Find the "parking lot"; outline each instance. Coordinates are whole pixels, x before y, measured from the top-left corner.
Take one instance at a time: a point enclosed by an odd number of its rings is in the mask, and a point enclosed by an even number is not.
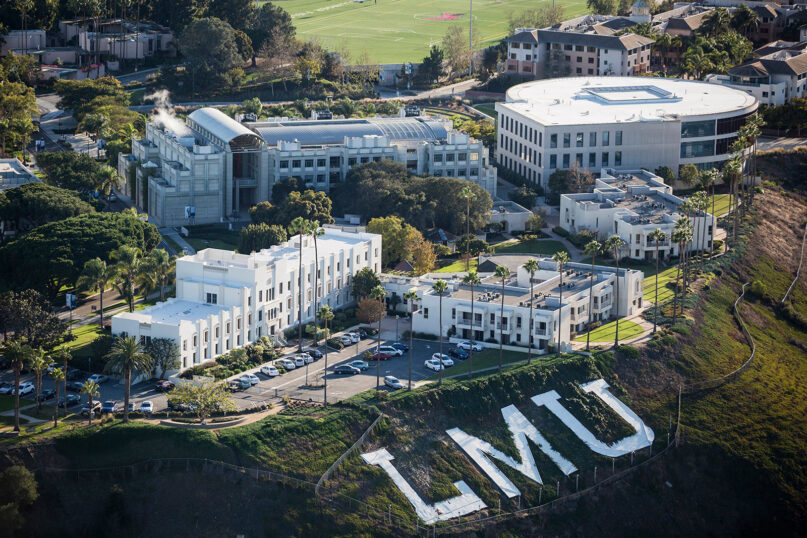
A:
[[[367,338],[338,352],[329,349],[327,378],[328,390],[328,401],[332,403],[376,387],[376,375],[378,370],[382,389],[384,376],[391,375],[397,377],[406,388],[409,373],[409,351],[402,356],[383,361],[368,361],[369,368],[356,375],[334,374],[334,367],[362,358],[364,351],[375,349],[376,341],[372,338]],[[262,403],[277,403],[285,397],[323,402],[323,377],[325,362],[323,358],[312,363],[272,378],[262,375],[259,368],[248,371],[257,375],[261,381],[249,389],[233,393],[234,403],[241,409],[246,409]],[[438,351],[439,345],[437,341],[413,340],[412,383],[432,377],[435,372],[426,368],[423,363]],[[132,385],[130,400],[135,402],[136,409],[144,399],[152,401],[156,412],[167,408],[166,394],[156,391],[154,380]],[[113,400],[123,401],[124,387],[113,379],[100,384],[98,401]],[[7,370],[0,375],[0,382],[13,383],[13,371]],[[45,374],[42,388],[55,389],[54,381]],[[22,396],[21,408],[33,402],[34,395]],[[21,383],[34,381],[33,372],[21,376]],[[444,342],[444,354],[453,346]],[[382,339],[381,345],[390,344],[394,341]],[[77,404],[69,410],[76,412],[80,409]],[[81,403],[87,402],[87,396],[81,395]],[[446,375],[451,375],[451,368],[446,368]],[[319,346],[320,350],[324,353],[324,346]],[[409,345],[405,339],[402,343]]]

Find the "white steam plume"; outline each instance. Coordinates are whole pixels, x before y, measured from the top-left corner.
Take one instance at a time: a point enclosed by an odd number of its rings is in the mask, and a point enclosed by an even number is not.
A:
[[[180,119],[176,118],[170,99],[170,95],[168,90],[158,90],[151,94],[145,96],[143,101],[152,101],[156,106],[152,113],[152,120],[162,128],[172,132],[178,137],[193,136],[192,131]]]

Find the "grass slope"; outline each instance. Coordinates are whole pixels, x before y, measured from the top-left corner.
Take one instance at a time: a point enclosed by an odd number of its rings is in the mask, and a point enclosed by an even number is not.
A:
[[[464,259],[461,259],[454,261],[450,264],[437,269],[432,272],[439,273],[454,273],[465,272],[466,268],[466,263]],[[470,268],[475,269],[478,265],[478,259],[473,257],[470,261]]]
[[[330,50],[350,52],[355,61],[365,51],[373,62],[383,63],[418,62],[427,55],[431,45],[438,44],[450,26],[458,24],[465,28],[466,36],[469,20],[469,3],[465,0],[368,0],[361,3],[350,0],[282,0],[276,3],[290,13],[299,38],[306,40],[316,39]],[[473,5],[473,26],[481,47],[493,44],[505,37],[508,31],[508,16],[539,6],[532,0],[476,0]],[[568,0],[562,3],[567,18],[580,15],[587,11],[583,0]],[[457,16],[451,20],[430,20],[444,15]]]
[[[616,330],[616,320],[596,328],[592,331],[590,337],[590,341],[595,342],[613,342]],[[640,335],[643,331],[642,327],[638,324],[632,321],[626,320],[619,321],[619,334],[620,340],[632,338]],[[584,334],[575,338],[575,341],[586,341],[586,335]]]

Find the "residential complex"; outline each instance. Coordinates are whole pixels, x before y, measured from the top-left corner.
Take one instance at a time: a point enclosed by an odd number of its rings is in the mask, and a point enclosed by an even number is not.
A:
[[[620,268],[618,278],[614,267],[595,266],[591,293],[591,265],[582,263],[568,263],[564,265],[563,287],[557,263],[550,258],[537,258],[540,267],[533,277],[533,289],[530,295],[530,275],[523,267],[529,256],[496,256],[491,258],[491,266],[504,265],[511,269],[503,291],[501,281],[490,273],[479,273],[483,283],[474,287],[473,317],[471,313],[471,289],[457,278],[448,279],[448,292],[442,296],[442,327],[445,335],[483,342],[498,343],[501,331],[502,344],[524,346],[531,341],[533,347],[542,350],[557,342],[559,330],[561,345],[566,350],[576,334],[583,332],[590,321],[604,321],[615,317],[635,314],[643,306],[643,273],[636,270]],[[440,297],[432,289],[433,279],[413,279],[385,275],[383,284],[388,291],[401,295],[414,288],[420,297],[419,306],[413,317],[413,331],[438,336],[440,324]],[[532,301],[533,333],[531,339],[529,325],[531,300]],[[619,280],[619,296],[617,301],[615,289]],[[504,312],[502,316],[502,294],[504,298]],[[593,306],[589,312],[589,297]]]
[[[118,172],[125,177],[130,165],[136,168],[134,180],[125,186],[124,193],[149,214],[153,222],[163,226],[175,226],[192,222],[201,223],[221,222],[226,219],[244,219],[250,206],[269,199],[274,182],[292,177],[302,178],[311,189],[328,191],[342,183],[353,165],[388,159],[403,163],[414,174],[456,177],[474,181],[494,195],[496,191],[496,169],[489,164],[487,150],[482,143],[456,130],[444,119],[429,117],[406,117],[316,120],[283,120],[240,123],[214,108],[202,108],[191,113],[185,122],[175,119],[169,123],[158,120],[147,124],[145,138],[133,141],[132,155],[120,155]]]
[[[758,100],[746,92],[701,82],[663,78],[641,79],[626,77],[573,77],[528,82],[508,88],[505,102],[497,103],[498,121],[497,164],[546,189],[549,176],[556,170],[568,170],[575,162],[580,168],[592,170],[611,167],[633,169],[666,166],[677,172],[680,165],[692,164],[701,169],[719,168],[730,156],[729,148],[748,115],[757,110]]]
[[[381,272],[381,235],[324,228],[324,234],[317,239],[318,258],[315,264],[313,239],[309,235],[302,238],[302,272],[300,272],[300,238],[296,237],[285,243],[252,254],[238,254],[227,250],[206,249],[194,255],[178,258],[176,262],[176,297],[136,312],[119,314],[112,317],[112,334],[134,335],[145,341],[154,338],[167,338],[175,341],[180,348],[182,370],[266,336],[280,340],[283,330],[297,325],[300,319],[299,282],[303,282],[302,322],[313,321],[315,308],[326,304],[337,310],[353,302],[350,292],[352,276],[365,267]],[[318,271],[316,303],[313,296],[315,265]]]
[[[656,255],[656,243],[648,238],[648,234],[657,228],[665,232],[667,239],[658,243],[659,253],[662,258],[678,255],[679,247],[670,240],[676,221],[683,215],[678,208],[682,200],[672,194],[672,189],[663,183],[662,179],[644,170],[603,170],[592,193],[570,194],[561,195],[560,226],[571,233],[577,233],[584,230],[596,232],[598,239],[603,240],[616,233],[626,244],[621,253],[635,260],[653,260]],[[695,233],[689,251],[711,250],[716,220],[711,214],[704,212],[689,216]]]

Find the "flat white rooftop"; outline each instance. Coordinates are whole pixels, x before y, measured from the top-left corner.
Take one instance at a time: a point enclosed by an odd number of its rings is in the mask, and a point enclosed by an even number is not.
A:
[[[699,116],[750,112],[756,109],[757,101],[755,97],[745,92],[728,87],[704,82],[687,80],[643,77],[568,77],[527,82],[510,88],[507,92],[507,102],[497,104],[497,107],[514,111],[546,126],[557,125],[603,124],[684,120]]]
[[[155,304],[140,311],[120,313],[115,317],[136,320],[142,323],[166,323],[172,325],[177,325],[183,321],[195,322],[200,319],[204,319],[211,315],[217,315],[223,311],[228,311],[229,307],[204,303],[200,303],[172,298],[164,302]]]

